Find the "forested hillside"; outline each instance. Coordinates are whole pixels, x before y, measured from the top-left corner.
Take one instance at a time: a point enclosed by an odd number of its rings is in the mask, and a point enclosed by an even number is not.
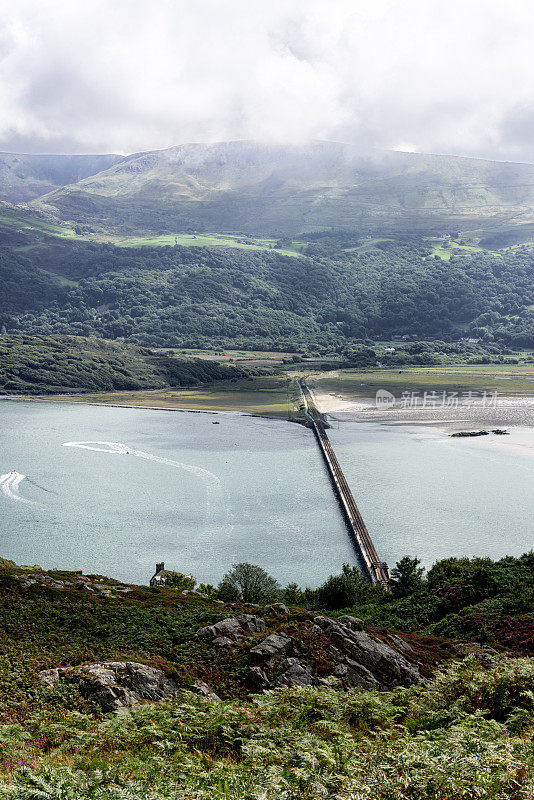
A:
[[[0,339],[0,393],[32,393],[153,389],[171,386],[192,386],[240,377],[248,373],[230,365],[220,365],[212,361],[179,359],[127,344],[70,336],[48,336],[2,335]]]
[[[144,346],[226,346],[234,344],[260,349],[310,349],[319,352],[343,349],[351,340],[402,335],[456,339],[466,334],[518,347],[534,346],[534,254],[528,247],[500,252],[452,250],[448,262],[433,254],[431,243],[419,237],[372,240],[331,236],[309,238],[302,257],[287,257],[274,250],[262,252],[195,247],[121,248],[103,244],[60,242],[38,245],[14,243],[0,250],[0,280],[4,289],[0,310],[0,324],[9,333],[94,335],[110,339],[123,338]]]

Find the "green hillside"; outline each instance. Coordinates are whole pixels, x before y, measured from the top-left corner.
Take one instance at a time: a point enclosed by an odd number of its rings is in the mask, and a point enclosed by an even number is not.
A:
[[[133,248],[146,247],[170,247],[175,245],[195,247],[219,247],[253,251],[257,250],[266,251],[276,248],[278,253],[298,257],[302,242],[282,248],[274,237],[265,237],[212,233],[200,234],[174,233],[155,235],[119,235],[103,231],[94,232],[89,225],[77,225],[60,220],[47,209],[44,213],[40,210],[26,206],[19,206],[0,201],[0,240],[4,245],[15,246],[18,252],[28,251],[38,246],[52,246],[56,239],[90,243],[109,243],[119,247]]]
[[[190,591],[191,580],[177,574],[176,588],[131,585],[102,576],[16,565],[0,559],[0,797],[4,800],[307,800],[457,800],[529,800],[534,787],[532,748],[534,725],[532,637],[532,554],[516,559],[448,559],[434,565],[425,582],[403,583],[400,599],[358,580],[360,602],[366,592],[385,617],[399,618],[402,626],[377,626],[320,606],[332,593],[332,578],[302,607],[289,601],[281,607],[218,600],[223,588],[200,586],[201,592]],[[412,685],[368,689],[343,677],[330,638],[348,621],[367,645],[384,655],[373,668],[379,674],[397,659],[424,678]],[[259,621],[264,627],[218,646],[195,634],[203,627],[242,619]],[[274,676],[298,664],[307,666],[308,685],[276,683],[264,691],[251,683],[251,675]],[[275,655],[259,669],[257,649],[267,638],[287,648],[290,641],[295,656]],[[437,619],[443,631],[422,630],[425,614]],[[129,690],[106,682],[121,669]],[[420,619],[418,632],[405,632],[413,616]],[[131,695],[148,687],[140,703]],[[344,612],[366,611],[360,604]],[[173,687],[171,695],[163,695],[164,685]],[[286,598],[297,589],[287,586]]]
[[[0,335],[0,393],[52,393],[56,392],[158,389],[173,386],[197,386],[215,381],[241,377],[247,374],[244,370],[228,365],[220,365],[215,362],[196,359],[186,360],[156,353],[124,343],[70,336],[52,336]]]
[[[246,232],[256,234],[292,235],[332,226],[364,232],[435,231],[501,226],[505,223],[534,220],[534,166],[446,156],[361,150],[353,145],[322,141],[309,146],[270,146],[249,142],[231,142],[210,145],[192,144],[129,156],[106,170],[45,195],[41,201],[57,208],[65,219],[128,230],[138,229],[155,232],[192,231]]]

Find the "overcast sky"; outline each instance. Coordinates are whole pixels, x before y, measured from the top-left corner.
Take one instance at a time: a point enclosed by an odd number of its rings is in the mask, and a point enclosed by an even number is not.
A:
[[[0,0],[0,149],[18,152],[130,152],[162,148],[185,142],[242,139],[298,143],[318,139],[338,139],[386,148],[471,155],[507,160],[534,161],[534,2],[528,0],[246,0]]]

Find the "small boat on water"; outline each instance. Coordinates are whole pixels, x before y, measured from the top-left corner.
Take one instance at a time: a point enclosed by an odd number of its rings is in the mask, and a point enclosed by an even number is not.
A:
[[[212,424],[216,425],[221,424],[217,421],[213,421]]]

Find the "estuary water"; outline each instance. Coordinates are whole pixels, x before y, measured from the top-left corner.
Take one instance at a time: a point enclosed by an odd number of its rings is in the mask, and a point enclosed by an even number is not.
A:
[[[169,567],[194,575],[201,581],[217,582],[233,563],[247,561],[262,566],[281,581],[316,586],[346,562],[357,563],[313,435],[299,425],[235,414],[203,414],[56,403],[0,401],[0,555],[20,563],[38,563],[47,568],[79,569],[146,584],[157,561],[164,560]],[[406,553],[419,556],[425,565],[449,555],[517,555],[534,547],[534,430],[513,428],[510,436],[462,440],[450,439],[444,431],[416,426],[385,426],[375,422],[345,422],[328,432],[380,556],[392,565]]]
[[[507,436],[491,435],[473,438],[450,438],[450,432],[459,428],[457,424],[442,426],[385,424],[344,420],[337,429],[335,422],[328,434],[379,555],[392,566],[403,554],[418,556],[427,568],[436,560],[453,556],[488,556],[495,559],[508,555],[517,556],[534,548],[534,427],[511,427]]]
[[[281,581],[315,585],[354,556],[313,436],[299,425],[232,414],[203,414],[56,403],[0,401],[0,555],[20,563],[38,563],[47,568],[79,569],[146,584],[159,560],[170,567],[194,575],[201,581],[217,582],[233,563],[245,561],[261,565]]]

